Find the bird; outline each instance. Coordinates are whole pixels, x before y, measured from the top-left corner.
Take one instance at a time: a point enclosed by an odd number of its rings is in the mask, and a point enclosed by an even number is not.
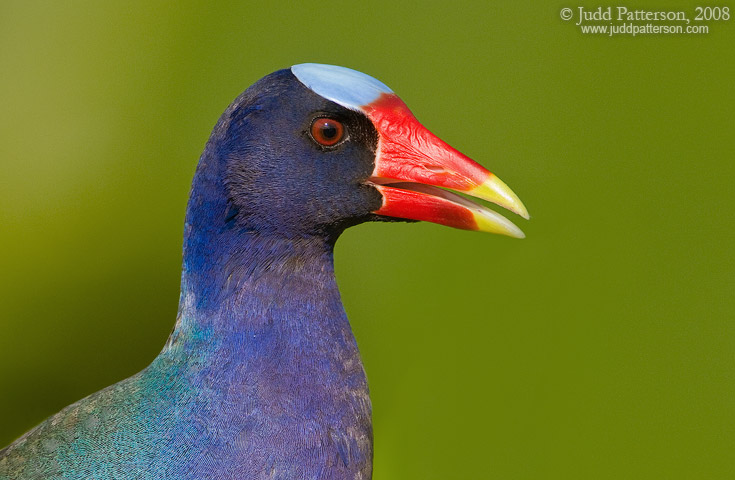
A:
[[[175,325],[161,352],[145,370],[74,403],[49,418],[0,451],[0,480],[51,479],[280,479],[368,479],[372,478],[373,436],[367,376],[335,281],[333,253],[336,240],[346,228],[368,221],[427,221],[446,226],[523,238],[525,234],[513,223],[483,203],[492,202],[528,220],[528,211],[515,193],[496,176],[428,131],[389,87],[369,75],[341,66],[306,63],[272,72],[252,85],[234,100],[217,121],[197,165],[186,210],[180,297]]]

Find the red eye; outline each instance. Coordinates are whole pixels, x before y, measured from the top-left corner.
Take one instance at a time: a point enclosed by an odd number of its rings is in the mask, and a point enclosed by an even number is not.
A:
[[[311,126],[311,135],[316,142],[324,146],[333,146],[342,140],[344,135],[344,128],[341,122],[330,118],[321,117],[314,120]]]

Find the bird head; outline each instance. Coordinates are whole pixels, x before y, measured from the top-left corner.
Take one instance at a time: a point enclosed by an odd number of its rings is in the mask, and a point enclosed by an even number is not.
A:
[[[315,64],[302,64],[272,73],[254,84],[232,103],[216,126],[200,163],[190,202],[209,211],[220,210],[226,221],[252,231],[277,233],[288,236],[321,234],[335,238],[348,226],[371,220],[390,221],[409,220],[427,221],[458,228],[484,231],[522,238],[524,234],[513,223],[481,203],[469,200],[469,196],[492,202],[528,219],[528,214],[522,202],[499,178],[438,138],[417,121],[403,101],[384,84],[365,74],[343,67]],[[216,183],[221,193],[219,202],[206,198],[202,191]]]

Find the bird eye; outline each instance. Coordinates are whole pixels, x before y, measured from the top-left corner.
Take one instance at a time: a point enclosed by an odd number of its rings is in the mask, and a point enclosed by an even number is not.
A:
[[[344,133],[344,127],[342,123],[334,119],[330,118],[321,117],[316,119],[312,122],[311,129],[311,134],[314,140],[321,145],[326,146],[334,146],[343,139]]]

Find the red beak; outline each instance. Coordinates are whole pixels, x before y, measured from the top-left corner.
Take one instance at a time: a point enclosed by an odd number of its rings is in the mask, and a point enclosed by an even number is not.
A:
[[[396,95],[383,93],[376,101],[362,107],[379,132],[379,142],[374,171],[370,180],[383,195],[383,206],[373,213],[391,217],[427,221],[462,229],[486,231],[521,238],[525,236],[521,230],[501,215],[486,207],[445,189],[449,189],[492,202],[528,219],[528,212],[518,197],[497,177],[483,167],[444,142],[419,123],[407,107]]]

